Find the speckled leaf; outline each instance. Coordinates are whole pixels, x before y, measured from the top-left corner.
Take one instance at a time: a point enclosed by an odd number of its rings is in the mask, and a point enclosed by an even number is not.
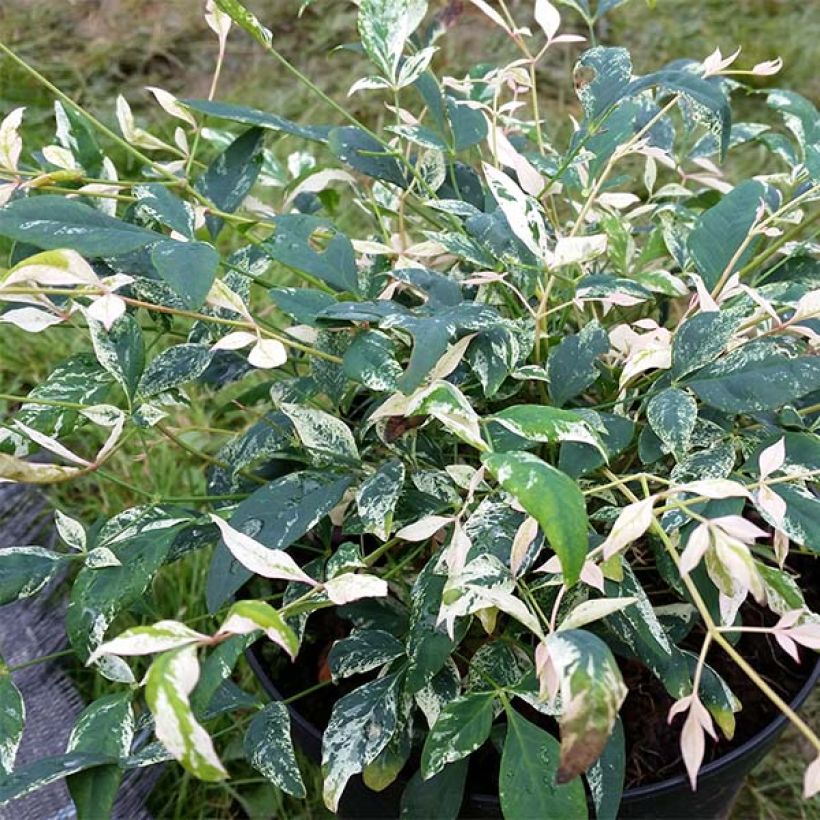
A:
[[[622,722],[619,718],[601,755],[587,770],[586,776],[595,809],[596,820],[617,820],[618,813],[624,786],[626,757],[625,740]]]
[[[67,752],[87,752],[103,754],[121,760],[129,755],[133,741],[135,724],[131,702],[133,694],[129,691],[99,698],[86,708],[77,718],[68,741]],[[123,772],[119,765],[97,767],[68,776],[66,783],[77,811],[78,820],[92,820],[101,816],[108,816],[114,803]]]
[[[194,211],[191,205],[178,197],[165,185],[158,183],[145,183],[133,186],[132,191],[137,200],[138,208],[143,214],[186,237],[192,238],[194,229]]]
[[[99,363],[122,387],[128,397],[133,398],[145,365],[145,346],[141,328],[137,320],[130,314],[125,314],[116,320],[108,331],[101,323],[88,316],[86,318],[94,351]]]
[[[666,451],[680,456],[689,449],[692,435],[697,421],[697,404],[690,394],[676,388],[667,388],[656,395],[648,402],[646,413],[650,426],[662,442]]]
[[[617,665],[608,646],[598,637],[584,630],[568,630],[552,633],[547,639],[546,644],[560,687],[562,710],[559,720],[561,732],[561,756],[557,780],[566,783],[588,769],[600,755],[608,741],[627,691]]]
[[[26,714],[25,704],[21,693],[14,683],[4,663],[0,659],[0,784],[2,784],[2,778],[12,772],[24,729]]]
[[[325,805],[332,811],[337,810],[340,799],[350,777],[360,772],[375,759],[387,745],[397,728],[400,683],[401,679],[395,674],[365,684],[336,701],[327,727],[324,732],[322,746],[322,770],[324,777],[323,793]]]
[[[105,755],[94,752],[71,752],[59,756],[42,758],[33,763],[18,769],[12,774],[0,780],[0,806],[83,770],[116,762],[117,761]]]
[[[316,142],[326,143],[331,128],[324,126],[315,126],[303,125],[293,122],[275,114],[248,107],[201,99],[186,99],[179,101],[192,110],[214,117],[258,127],[278,133],[283,133]]]
[[[578,580],[587,552],[588,540],[586,507],[583,495],[577,485],[565,474],[530,453],[518,452],[483,455],[483,462],[505,490],[515,496],[526,511],[538,521],[550,544],[559,557],[565,582],[569,587]]]
[[[574,74],[576,92],[582,104],[587,119],[596,119],[625,95],[632,75],[632,64],[628,50],[621,48],[594,47],[585,52],[575,65]]]
[[[436,722],[431,729],[427,737],[422,751],[421,766],[422,776],[427,780],[442,771],[446,765],[466,757],[481,746],[488,739],[494,716],[494,694],[490,692],[466,695],[450,702],[443,707]]]
[[[718,204],[703,213],[688,240],[689,251],[706,285],[710,290],[714,288],[747,237],[755,221],[757,212],[766,193],[763,184],[755,180],[747,180],[725,195]],[[756,243],[752,242],[732,265],[733,271],[743,266],[752,255]]]
[[[672,346],[672,376],[677,379],[708,364],[716,358],[725,348],[739,324],[739,318],[732,314],[711,311],[698,313],[679,327],[674,336]]]
[[[770,524],[779,526],[791,539],[815,552],[820,552],[820,500],[809,490],[780,483],[770,488],[785,501],[787,505],[786,512],[782,521],[776,524],[769,513],[761,507],[757,509]]]
[[[405,412],[405,416],[429,415],[439,421],[445,428],[464,441],[477,449],[484,450],[489,449],[481,435],[478,416],[467,399],[457,387],[446,381],[438,380],[412,396]]]
[[[10,547],[0,550],[0,606],[34,595],[42,589],[54,576],[67,556],[39,547]]]
[[[405,476],[405,467],[401,461],[395,459],[385,463],[362,483],[356,495],[357,509],[365,532],[373,533],[385,542],[391,533],[394,511],[402,490]]]
[[[46,249],[72,249],[87,257],[114,257],[150,245],[164,237],[160,234],[143,229],[110,216],[76,199],[70,199],[59,196],[46,195],[16,200],[0,209],[0,235]]]
[[[609,350],[609,341],[606,333],[596,321],[588,323],[578,334],[565,336],[557,346],[551,350],[548,361],[549,391],[553,401],[559,408],[594,383],[600,374],[595,364],[596,360]]]
[[[550,406],[533,404],[511,405],[490,418],[515,434],[531,441],[546,443],[569,441],[585,443],[593,446],[606,458],[606,452],[599,436],[579,413]]]
[[[815,356],[801,356],[794,358],[778,355],[771,355],[762,359],[752,356],[746,356],[743,346],[723,359],[701,370],[687,384],[705,403],[729,413],[738,413],[779,408],[820,388],[820,359]]]
[[[427,0],[363,0],[359,5],[358,28],[362,45],[372,61],[383,73],[386,78],[393,80],[397,78],[397,70],[406,41],[422,21],[427,8]]]
[[[291,738],[290,717],[287,706],[279,701],[273,701],[265,706],[253,719],[244,737],[244,749],[246,757],[251,766],[281,790],[298,798],[305,798],[306,791],[296,759]]]
[[[402,368],[396,358],[395,345],[387,335],[379,331],[367,330],[357,335],[343,356],[343,368],[347,376],[373,390],[381,392],[398,390],[398,381],[402,374]]]
[[[196,183],[196,189],[220,210],[229,213],[235,212],[245,199],[256,181],[262,166],[262,154],[265,132],[260,128],[250,128],[231,143],[212,163]],[[209,214],[205,219],[212,238],[216,238],[224,223],[223,219]]]
[[[311,529],[338,503],[353,480],[352,476],[324,472],[304,471],[291,474],[263,486],[238,505],[231,519],[230,525],[272,549],[285,549]],[[209,611],[216,611],[251,577],[250,573],[235,560],[224,546],[220,545],[215,552],[210,568],[206,595]]]
[[[216,5],[232,19],[236,24],[247,32],[263,46],[270,46],[272,42],[272,35],[270,31],[261,24],[254,14],[253,14],[241,3],[237,0],[216,0]]]
[[[301,405],[285,403],[281,405],[281,410],[291,421],[302,444],[309,454],[316,466],[330,465],[339,467],[358,463],[360,459],[356,443],[350,430],[343,421],[323,411]]]
[[[212,354],[208,346],[199,344],[180,344],[169,348],[161,353],[150,362],[140,382],[138,390],[140,395],[147,398],[180,386],[201,376],[207,368],[211,360]]]
[[[198,310],[204,303],[216,276],[220,260],[219,254],[212,246],[204,242],[166,240],[155,245],[151,251],[151,259],[160,276],[181,299],[185,307],[190,310]]]
[[[341,679],[376,669],[404,654],[404,645],[390,633],[379,629],[366,629],[353,631],[350,636],[334,642],[328,657],[328,664],[334,680]]]
[[[586,798],[582,782],[578,780],[564,785],[557,785],[556,780],[560,751],[559,744],[553,737],[512,709],[507,709],[507,730],[502,754],[499,778],[499,794],[504,817],[510,820],[525,820],[538,817],[571,818],[581,820],[587,817]]]
[[[156,736],[177,761],[189,772],[204,781],[212,782],[224,779],[227,775],[213,747],[211,739],[205,730],[196,720],[190,707],[189,696],[196,685],[199,675],[199,667],[196,648],[191,646],[159,655],[150,666],[145,679],[145,697],[154,719]]]

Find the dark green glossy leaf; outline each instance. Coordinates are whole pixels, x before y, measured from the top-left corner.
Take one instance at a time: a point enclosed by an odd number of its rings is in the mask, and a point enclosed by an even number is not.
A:
[[[580,779],[564,785],[557,785],[556,780],[560,751],[558,741],[510,708],[507,712],[507,731],[502,755],[499,779],[499,792],[503,814],[507,820],[527,820],[538,817],[575,818],[587,818],[586,796]]]
[[[672,376],[677,379],[710,363],[722,353],[739,324],[739,318],[726,312],[700,312],[682,324],[675,334],[672,346]]]
[[[570,586],[577,581],[587,553],[588,540],[586,507],[583,495],[575,482],[564,473],[530,453],[484,454],[482,461],[506,491],[512,494],[537,521],[560,560],[565,583]]]
[[[188,238],[192,238],[194,229],[194,210],[189,204],[172,193],[167,186],[157,183],[146,183],[133,186],[133,193],[137,200],[139,211],[154,220]]]
[[[18,749],[21,741],[25,723],[26,711],[22,695],[14,683],[3,662],[0,658],[0,784],[3,777],[9,775],[13,770]]]
[[[105,214],[77,200],[50,195],[15,200],[0,209],[0,235],[48,250],[67,248],[78,252],[87,257],[115,257],[146,246],[162,239],[162,235],[130,224]]]
[[[624,786],[626,758],[625,740],[622,722],[619,717],[608,742],[601,755],[589,769],[587,773],[587,778],[595,810],[596,820],[617,820]]]
[[[343,368],[347,376],[373,390],[384,392],[397,390],[399,380],[402,374],[402,368],[396,358],[396,350],[393,341],[385,334],[380,331],[371,330],[360,333],[356,336],[345,354]]]
[[[142,330],[137,320],[131,314],[124,314],[115,321],[108,332],[103,325],[90,317],[87,318],[92,344],[98,361],[121,385],[129,399],[133,399],[145,365],[145,346]]]
[[[346,126],[333,129],[329,136],[329,147],[336,157],[356,170],[368,176],[403,187],[407,186],[407,179],[403,167],[393,154],[380,142],[363,130],[354,126]]]
[[[0,806],[68,776],[89,768],[117,762],[107,755],[90,752],[71,752],[59,756],[43,758],[16,771],[12,774],[0,780]]]
[[[64,555],[38,547],[9,547],[0,550],[0,606],[19,599],[29,597],[40,591],[54,576],[66,558]]]
[[[462,805],[468,766],[468,760],[464,759],[452,763],[446,766],[434,777],[424,780],[420,770],[414,774],[405,788],[401,799],[400,820],[429,820],[434,817],[438,820],[457,820]]]
[[[334,680],[364,673],[380,667],[404,654],[404,646],[399,640],[389,633],[379,629],[356,630],[348,637],[334,642],[328,657],[328,664]]]
[[[126,692],[105,696],[96,700],[79,715],[72,730],[67,747],[68,752],[99,753],[115,759],[124,759],[130,752],[134,734],[134,718],[131,704],[132,692]],[[112,809],[124,770],[117,765],[107,765],[86,770],[69,776],[66,782],[77,812],[78,820],[93,820],[101,816],[108,816]]]
[[[548,361],[549,389],[552,400],[559,407],[563,406],[568,400],[578,395],[597,380],[599,372],[595,364],[598,358],[609,350],[609,341],[606,333],[596,321],[588,323],[578,334],[565,336],[557,346],[551,350]]]
[[[203,242],[185,242],[168,240],[159,243],[152,248],[151,258],[159,275],[182,300],[186,308],[197,311],[203,305],[216,276],[220,260],[219,255],[213,247]]]

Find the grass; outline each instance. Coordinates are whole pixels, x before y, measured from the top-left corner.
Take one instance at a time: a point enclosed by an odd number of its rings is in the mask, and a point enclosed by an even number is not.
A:
[[[0,6],[0,38],[105,121],[112,124],[114,94],[125,93],[141,121],[155,121],[159,113],[143,86],[159,85],[181,96],[206,96],[215,55],[214,40],[192,0],[77,0],[65,4],[48,0],[4,0]],[[793,88],[811,99],[820,96],[820,78],[808,58],[820,37],[820,19],[809,4],[788,0],[659,0],[653,12],[640,0],[632,0],[595,33],[604,41],[626,45],[634,53],[636,71],[647,72],[678,56],[703,57],[718,46],[727,54],[742,43],[745,65],[783,55],[786,70],[767,84]],[[294,17],[301,0],[259,0],[248,3],[273,30],[277,46],[336,99],[344,99],[350,80],[364,73],[361,57],[349,51],[333,52],[336,46],[355,37],[349,2],[318,1],[299,22]],[[229,784],[205,785],[168,766],[149,803],[157,818],[279,817],[300,820],[324,817],[317,768],[302,761],[312,799],[303,804],[289,799],[247,769]],[[309,98],[243,34],[233,34],[218,96],[267,109],[304,122],[335,121],[322,102]],[[777,749],[756,769],[739,799],[732,817],[765,820],[820,820],[820,801],[801,802],[800,791],[807,752],[796,733],[787,732]],[[203,463],[165,442],[158,446],[135,437],[118,455],[112,471],[157,495],[185,496],[203,492]],[[23,396],[48,374],[57,360],[86,348],[80,335],[70,329],[57,329],[41,338],[4,327],[0,337],[0,391]],[[204,589],[209,553],[194,554],[161,572],[146,603],[144,618],[204,619]],[[509,43],[477,12],[469,11],[444,43],[441,58],[456,76],[472,66],[474,54],[491,53],[495,61],[510,53]],[[145,501],[125,488],[90,480],[57,489],[53,502],[88,522]],[[46,138],[53,129],[50,97],[17,70],[0,62],[0,113],[20,104],[27,105],[27,133]],[[539,68],[548,132],[564,126],[566,114],[579,112],[568,81],[577,49],[572,47],[557,52]],[[195,405],[176,412],[169,423],[189,446],[213,453],[220,444],[219,435],[202,429],[214,421],[206,392]],[[359,95],[349,101],[356,114],[375,124],[386,113],[373,96]],[[101,693],[107,684],[79,667],[74,675],[88,697]],[[820,693],[815,693],[804,710],[810,724],[820,723]],[[240,429],[248,420],[228,409],[218,423],[225,428]],[[511,0],[512,10],[523,22],[532,0]],[[247,690],[258,693],[256,682],[247,670],[237,681]],[[238,750],[232,745],[222,746],[223,758],[231,762]],[[217,734],[231,727],[225,719],[213,729]]]

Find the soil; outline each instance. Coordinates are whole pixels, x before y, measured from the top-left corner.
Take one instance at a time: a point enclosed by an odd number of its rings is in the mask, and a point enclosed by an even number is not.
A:
[[[640,662],[618,659],[629,693],[621,710],[627,745],[626,788],[646,785],[685,773],[679,750],[681,717],[669,726],[667,715],[673,701],[661,684]],[[323,610],[313,615],[297,663],[285,665],[281,653],[269,642],[258,642],[253,649],[284,697],[293,696],[328,678],[327,654],[332,643],[349,633],[349,625],[337,617],[332,610]],[[725,739],[719,731],[717,743],[706,737],[705,765],[744,743],[777,717],[779,711],[734,662],[716,645],[709,654],[708,662],[724,679],[744,706],[736,716],[736,731],[732,740]],[[783,699],[790,703],[813,670],[817,656],[807,650],[801,650],[802,664],[795,663],[766,635],[745,633],[735,646],[739,652]],[[357,676],[325,688],[298,702],[297,708],[304,718],[317,727],[326,727],[334,703],[340,697],[365,682],[368,676]],[[473,755],[468,787],[473,786],[473,793],[495,793],[499,754],[490,742]],[[748,601],[740,611],[746,626],[770,626],[778,619],[770,612]],[[557,723],[521,703],[521,711],[531,720],[557,736]],[[807,602],[814,612],[820,608],[820,584],[804,583]],[[694,631],[681,644],[682,648],[698,651],[702,643],[703,632]],[[815,562],[809,560],[807,575],[813,579],[816,575]],[[416,758],[407,765],[408,778],[419,764]]]

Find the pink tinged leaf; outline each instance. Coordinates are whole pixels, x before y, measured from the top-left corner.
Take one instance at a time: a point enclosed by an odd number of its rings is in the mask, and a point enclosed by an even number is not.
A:
[[[777,562],[782,569],[789,552],[789,537],[786,533],[779,529],[775,529],[774,533],[773,546]]]
[[[776,527],[781,527],[787,511],[787,505],[785,500],[779,495],[767,486],[761,486],[755,496],[755,503],[774,523]]]
[[[695,283],[699,306],[701,312],[719,312],[720,308],[716,301],[712,297],[709,291],[706,287],[701,277],[693,274],[692,277]]]
[[[92,466],[90,462],[78,456],[54,439],[35,430],[14,419],[13,426],[22,432],[35,443],[68,461],[81,466],[86,467]]]
[[[768,533],[740,516],[734,515],[730,515],[711,519],[710,524],[719,528],[728,535],[745,543],[753,543],[755,539],[768,537]]]
[[[797,643],[808,648],[816,651],[820,651],[820,623],[812,622],[806,622],[790,629],[788,633],[789,637]]]
[[[535,20],[541,28],[549,41],[553,40],[560,26],[561,20],[559,11],[547,0],[536,0],[535,11]]]
[[[758,460],[761,480],[765,480],[770,475],[782,467],[785,461],[785,438],[781,438],[776,442],[761,452]]]
[[[395,535],[395,537],[412,542],[418,542],[426,540],[431,537],[445,526],[453,522],[453,518],[435,515],[431,515],[425,517],[414,523],[401,528]]]
[[[808,799],[812,797],[820,791],[820,755],[806,769],[804,780],[804,798]]]
[[[686,492],[712,499],[723,499],[733,497],[742,497],[751,498],[750,493],[743,485],[737,482],[724,479],[705,479],[707,480],[694,481],[674,488],[674,492]]]
[[[790,636],[775,630],[774,635],[775,639],[782,649],[793,658],[795,662],[799,663],[800,661],[799,653],[795,642]]]
[[[220,339],[212,346],[211,350],[237,350],[249,346],[257,341],[257,336],[253,333],[242,331],[236,331],[228,334]]]
[[[124,300],[112,293],[108,293],[95,299],[87,310],[87,314],[100,323],[105,327],[106,331],[110,331],[113,324],[125,313],[126,307]]]
[[[535,658],[536,672],[539,682],[539,698],[542,700],[554,701],[558,693],[560,686],[560,679],[551,657],[547,644],[543,641],[538,644],[535,653]]]
[[[363,598],[384,597],[388,596],[388,585],[385,581],[372,575],[362,574],[346,573],[335,577],[322,586],[325,593],[332,602],[340,606]]]
[[[257,541],[232,527],[225,521],[217,516],[210,514],[211,520],[220,530],[224,543],[236,560],[252,572],[267,578],[301,582],[313,587],[317,586],[318,582],[303,571],[289,554],[281,550],[269,549]]]
[[[492,21],[506,32],[511,35],[512,31],[502,16],[491,7],[488,3],[483,0],[470,0],[470,2],[485,14]]]
[[[651,495],[650,497],[629,505],[621,511],[609,535],[602,546],[604,559],[608,560],[627,546],[642,536],[649,528],[654,520],[653,509],[656,497]]]
[[[590,586],[596,589],[602,593],[605,591],[604,576],[600,567],[591,561],[586,561],[580,573],[580,580]]]
[[[287,359],[287,352],[285,346],[279,341],[275,339],[260,339],[254,347],[248,357],[248,361],[251,365],[260,369],[274,369],[286,363]]]
[[[693,571],[699,564],[709,546],[711,538],[707,524],[702,523],[691,533],[686,546],[680,558],[679,570],[682,575],[687,575]]]
[[[781,57],[777,57],[776,59],[757,63],[751,70],[752,74],[756,76],[771,76],[777,74],[782,69],[783,61]]]
[[[124,414],[120,414],[113,426],[110,433],[102,447],[97,454],[94,461],[95,465],[101,465],[113,450],[119,440],[125,424],[126,418]]]
[[[39,333],[54,325],[64,322],[67,317],[30,307],[8,310],[0,316],[0,323],[6,323],[11,324],[29,333]]]
[[[557,555],[554,555],[543,564],[535,569],[534,571],[552,574],[559,574],[561,570],[560,560]]]
[[[472,542],[466,534],[459,521],[456,521],[451,542],[446,553],[446,561],[450,575],[459,575],[463,571],[467,556],[472,546]]]

